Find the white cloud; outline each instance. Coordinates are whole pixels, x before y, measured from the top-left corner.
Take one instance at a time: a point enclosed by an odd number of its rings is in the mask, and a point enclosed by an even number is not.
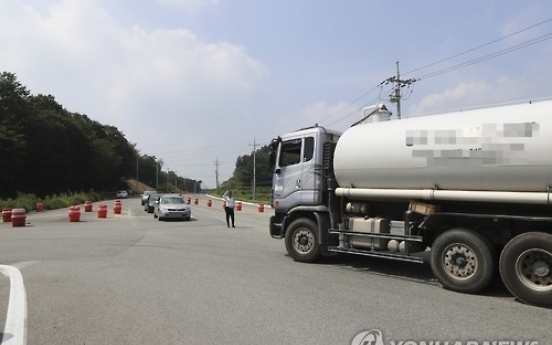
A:
[[[125,64],[120,66],[113,74],[114,81],[111,85],[110,100],[117,106],[132,107],[137,101],[136,95],[139,101],[156,103],[159,108],[165,105],[178,106],[181,110],[186,109],[198,112],[222,110],[221,104],[235,104],[239,100],[250,95],[254,84],[263,76],[265,69],[262,64],[247,56],[241,48],[225,42],[217,43],[202,42],[192,32],[185,30],[159,30],[148,32],[136,27],[124,36],[126,36],[124,44]]]
[[[301,127],[305,127],[312,126],[316,124],[334,129],[345,128],[360,118],[360,111],[355,111],[354,107],[349,106],[351,103],[344,102],[340,102],[333,104],[329,104],[325,101],[321,100],[306,106],[298,111],[297,114],[291,117],[283,117],[279,119],[279,124],[280,126],[289,130],[295,130]]]
[[[425,97],[417,104],[410,107],[409,114],[414,115],[434,111],[438,109],[448,108],[452,105],[464,102],[468,99],[472,100],[475,99],[479,100],[491,91],[492,87],[489,83],[482,81],[470,83],[462,83],[451,89],[444,90],[443,92],[429,95]]]
[[[330,106],[324,101],[319,101],[315,103],[308,105],[300,111],[300,118],[304,120],[306,123],[310,123],[314,124],[318,121],[320,121],[325,118],[332,114],[332,109],[335,109],[335,106]]]
[[[51,94],[68,110],[83,113],[102,123],[118,127],[144,153],[163,158],[167,147],[193,149],[211,145],[211,139],[200,133],[210,132],[216,140],[223,140],[239,127],[239,118],[248,99],[252,97],[266,74],[265,65],[247,55],[242,47],[226,42],[205,42],[187,29],[158,29],[149,31],[137,26],[131,28],[122,26],[93,0],[62,0],[42,11],[14,0],[0,3],[0,63],[2,70],[15,73],[20,81],[34,94],[40,93]],[[165,160],[167,165],[176,166],[184,157]],[[204,158],[211,163],[216,156]]]
[[[181,9],[190,14],[196,14],[203,10],[203,9],[216,7],[218,3],[218,0],[157,0],[158,3],[163,5]]]
[[[447,89],[442,92],[428,95],[416,104],[409,107],[407,115],[411,116],[471,107],[504,103],[509,103],[524,100],[535,94],[535,90],[532,90],[529,82],[521,79],[517,80],[504,76],[490,82],[481,80],[469,83],[461,83],[452,88]]]
[[[540,36],[543,32],[542,25],[536,26],[530,29],[526,29],[533,24],[537,24],[539,22],[535,22],[535,18],[538,18],[540,9],[534,5],[530,5],[529,7],[524,9],[504,24],[501,29],[502,36],[508,36],[517,33],[509,38],[504,45],[509,46],[522,43]],[[523,32],[516,33],[520,31]]]

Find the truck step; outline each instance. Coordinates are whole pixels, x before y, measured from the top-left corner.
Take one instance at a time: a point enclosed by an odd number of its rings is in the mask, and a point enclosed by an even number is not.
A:
[[[382,238],[391,240],[392,239],[411,242],[423,242],[423,236],[407,235],[400,235],[381,233],[374,233],[360,232],[341,230],[332,229],[328,232],[331,234],[340,234],[356,236],[371,237],[378,238]]]
[[[423,258],[415,256],[411,256],[386,252],[379,252],[364,250],[354,249],[350,248],[328,247],[328,252],[343,253],[360,255],[390,259],[397,260],[401,261],[419,263],[423,263]]]

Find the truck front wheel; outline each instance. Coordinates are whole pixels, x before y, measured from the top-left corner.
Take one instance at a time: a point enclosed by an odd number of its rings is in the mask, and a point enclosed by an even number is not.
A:
[[[291,223],[286,232],[285,239],[285,243],[287,251],[294,260],[304,262],[315,262],[319,257],[321,252],[320,248],[316,223],[309,219],[297,219]]]
[[[493,277],[496,265],[497,257],[496,251],[486,238],[475,232],[465,229],[454,229],[445,232],[437,237],[432,247],[431,252],[430,262],[433,273],[441,284],[446,288],[456,291],[471,293],[477,292],[488,286]]]
[[[536,305],[545,306],[552,306],[552,235],[545,233],[531,232],[519,235],[508,242],[501,253],[499,264],[500,272],[503,282],[511,293],[524,302]]]

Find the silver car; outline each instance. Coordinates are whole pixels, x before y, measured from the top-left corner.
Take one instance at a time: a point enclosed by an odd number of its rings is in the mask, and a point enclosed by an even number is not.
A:
[[[154,217],[160,220],[165,219],[176,219],[191,220],[191,208],[189,204],[184,200],[184,198],[177,194],[168,194],[166,195],[162,195],[159,199],[155,204]]]
[[[157,191],[151,190],[145,190],[141,195],[141,204],[142,206],[147,203],[149,195],[152,194],[157,194]]]
[[[161,195],[160,196],[157,192],[151,191],[148,195],[144,205],[144,211],[148,212],[149,213],[154,213],[154,208]]]

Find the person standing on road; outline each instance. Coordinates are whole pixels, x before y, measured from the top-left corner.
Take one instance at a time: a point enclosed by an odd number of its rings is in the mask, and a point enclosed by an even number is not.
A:
[[[234,209],[235,205],[235,200],[232,196],[232,191],[228,190],[224,193],[223,198],[225,202],[225,207],[226,221],[227,227],[230,227],[230,219],[232,228],[236,228],[234,223],[235,219]]]

